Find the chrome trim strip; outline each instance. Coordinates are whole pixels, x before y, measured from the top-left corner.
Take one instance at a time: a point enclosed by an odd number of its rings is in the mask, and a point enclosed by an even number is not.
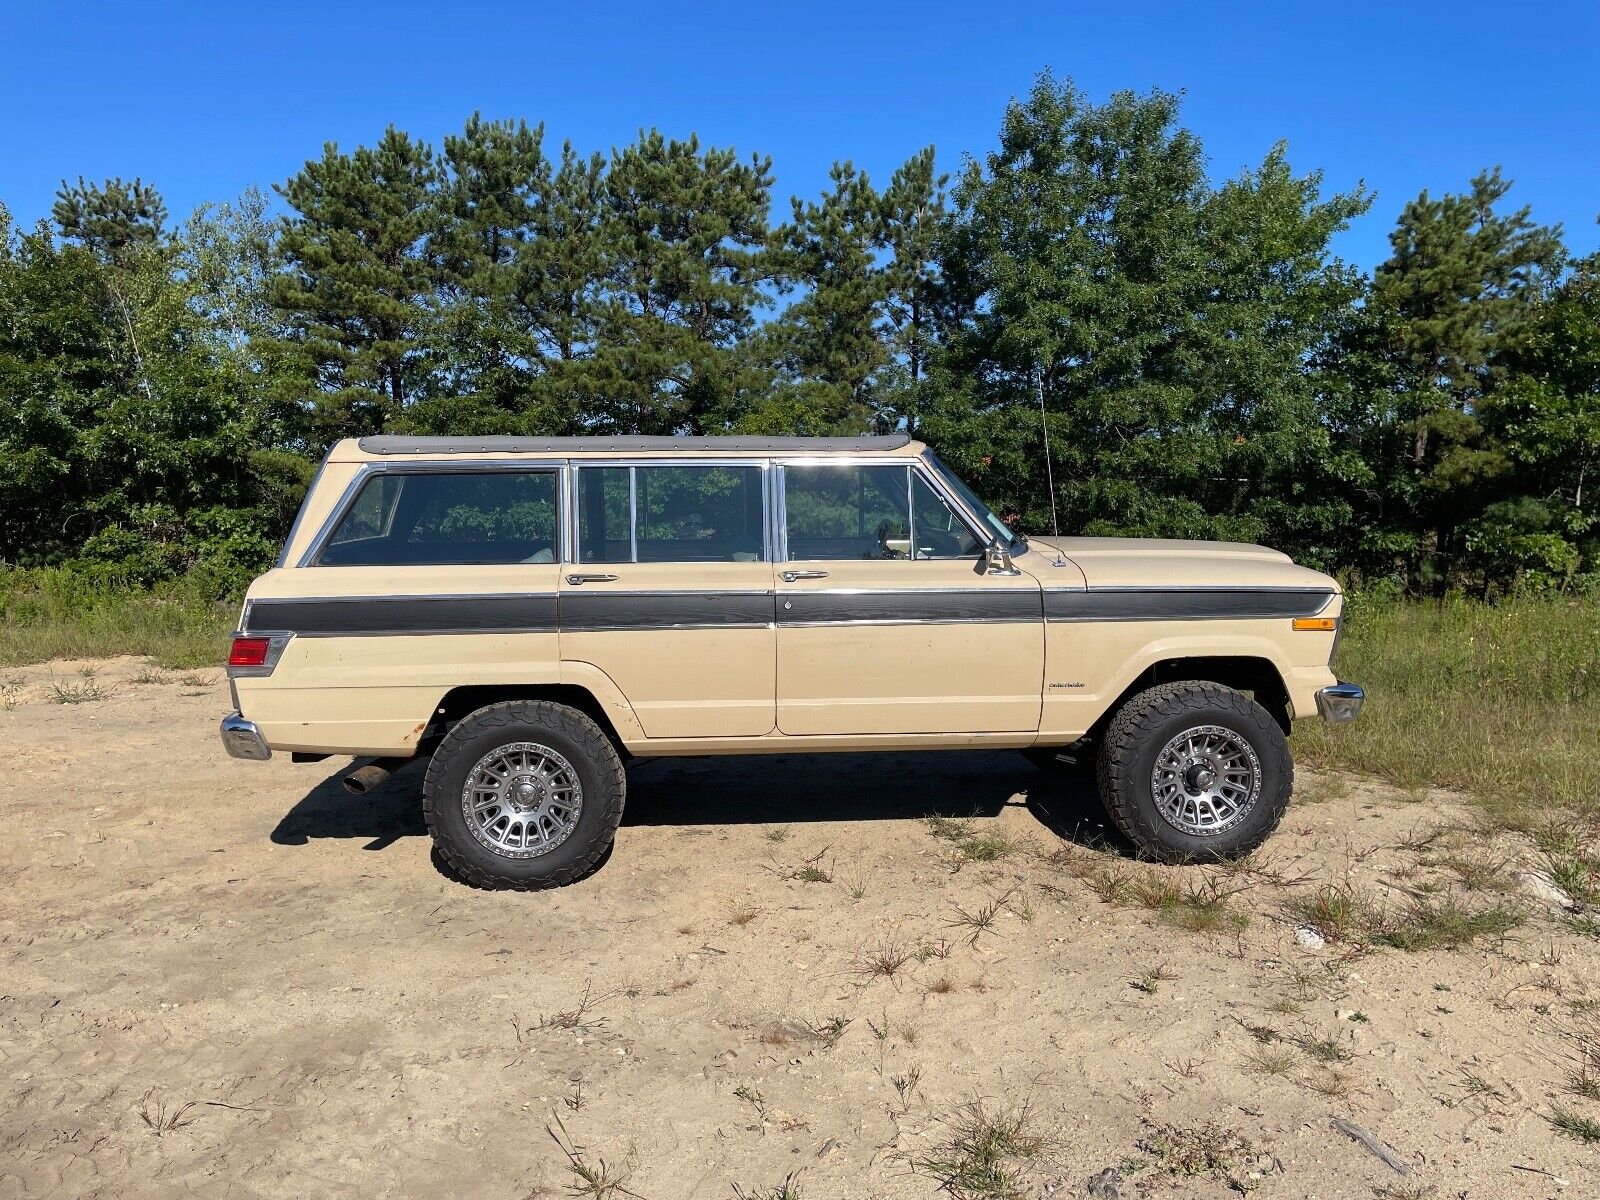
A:
[[[310,598],[265,598],[254,601],[251,617],[278,629],[289,629],[302,636],[316,637],[383,634],[399,636],[420,633],[504,633],[516,631],[554,632],[557,627],[557,597],[555,592],[473,596],[378,596]]]
[[[768,627],[774,622],[774,600],[772,591],[625,592],[608,590],[561,593],[560,620],[562,632],[618,631],[669,628]]]
[[[1037,589],[1008,587],[983,590],[930,588],[921,590],[871,591],[816,589],[781,590],[778,594],[777,618],[779,626],[866,623],[907,625],[982,622],[1000,623],[1041,622],[1043,618],[1041,595]]]
[[[1196,620],[1285,618],[1315,615],[1327,607],[1335,593],[1329,590],[1304,588],[1126,587],[1104,588],[1093,587],[1086,590],[1046,589],[1043,594],[1046,620],[1053,622]]]
[[[479,437],[443,436],[368,435],[357,442],[362,452],[382,455],[436,453],[459,454],[478,453],[611,454],[681,452],[749,454],[815,452],[882,452],[898,450],[912,443],[909,433],[833,437],[725,435],[611,435],[536,437],[489,435]]]
[[[301,530],[310,501],[317,489],[332,453],[331,445],[326,452],[307,487],[287,535],[274,564],[275,568],[280,569],[286,567],[290,550]]]

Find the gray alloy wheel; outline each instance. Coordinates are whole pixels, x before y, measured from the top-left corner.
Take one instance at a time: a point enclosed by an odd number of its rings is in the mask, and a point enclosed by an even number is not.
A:
[[[424,783],[423,810],[439,856],[454,876],[476,887],[528,890],[562,886],[583,878],[606,857],[622,815],[627,780],[616,747],[593,719],[572,707],[546,700],[514,700],[489,705],[463,717],[449,729],[430,761]]]
[[[1245,854],[1264,840],[1281,819],[1293,785],[1293,763],[1283,729],[1261,705],[1242,693],[1212,681],[1196,680],[1157,685],[1130,698],[1117,712],[1106,731],[1097,767],[1100,792],[1113,821],[1141,855],[1172,863],[1226,859]]]
[[[569,761],[553,748],[534,742],[515,742],[495,748],[482,756],[469,771],[461,795],[462,810],[472,835],[489,850],[510,859],[528,859],[547,854],[563,843],[575,830],[582,809],[583,789],[578,774]]]
[[[1186,730],[1173,737],[1157,754],[1151,774],[1151,789],[1162,817],[1180,831],[1193,836],[1209,836],[1225,832],[1243,820],[1260,795],[1260,760],[1247,740],[1223,726],[1205,725]]]

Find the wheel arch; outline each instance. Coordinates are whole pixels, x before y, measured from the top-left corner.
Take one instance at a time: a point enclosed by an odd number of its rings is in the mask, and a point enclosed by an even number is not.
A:
[[[495,684],[458,686],[445,693],[435,710],[434,721],[440,738],[454,724],[472,713],[490,705],[510,701],[546,701],[564,705],[582,713],[594,722],[612,743],[619,756],[625,759],[631,754],[608,708],[588,687],[573,683],[539,683],[535,684]]]
[[[1268,712],[1287,735],[1291,731],[1292,709],[1288,688],[1278,665],[1270,659],[1259,655],[1240,654],[1236,655],[1181,655],[1159,659],[1149,664],[1132,679],[1095,722],[1086,737],[1098,741],[1121,708],[1136,695],[1158,685],[1189,680],[1217,683],[1249,695]]]

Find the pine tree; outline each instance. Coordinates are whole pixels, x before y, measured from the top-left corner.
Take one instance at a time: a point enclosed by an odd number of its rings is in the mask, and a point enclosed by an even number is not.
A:
[[[776,369],[775,385],[757,408],[740,421],[743,428],[799,433],[859,432],[870,426],[879,374],[890,358],[879,328],[888,289],[877,255],[883,244],[880,198],[867,177],[847,161],[831,168],[832,188],[815,203],[792,199],[792,220],[773,233],[772,268],[785,288],[799,288],[801,294],[759,335]]]
[[[1405,434],[1400,461],[1372,460],[1392,513],[1414,530],[1413,583],[1448,582],[1463,547],[1458,531],[1462,510],[1481,503],[1505,465],[1499,449],[1485,441],[1479,412],[1484,398],[1503,382],[1509,357],[1528,336],[1538,315],[1538,301],[1565,259],[1559,228],[1536,225],[1527,206],[1505,215],[1495,210],[1511,187],[1496,168],[1473,178],[1468,192],[1433,198],[1426,191],[1406,205],[1390,238],[1393,253],[1374,273],[1366,341],[1349,347],[1351,355],[1366,355],[1383,369],[1387,407],[1374,415],[1375,424]]]
[[[879,395],[876,425],[883,431],[903,427],[914,436],[918,435],[928,365],[939,341],[941,317],[938,260],[947,225],[944,190],[949,177],[935,172],[935,150],[930,145],[898,168],[880,199],[882,240],[890,256],[885,268],[885,337],[892,364]]]
[[[445,281],[440,324],[442,371],[448,378],[450,397],[444,400],[452,427],[460,432],[499,432],[515,420],[542,368],[542,350],[530,335],[519,310],[514,267],[534,236],[536,216],[550,187],[551,167],[542,150],[543,126],[529,128],[524,122],[487,122],[474,113],[461,133],[444,138],[444,158],[451,175],[443,190],[439,252]],[[413,420],[425,424],[443,414],[415,414]]]
[[[605,183],[605,212],[602,229],[607,297],[596,333],[597,351],[591,365],[593,406],[587,424],[597,432],[688,433],[724,426],[749,388],[739,344],[752,330],[768,268],[765,252],[772,180],[770,159],[757,156],[743,163],[733,150],[701,149],[697,139],[669,140],[653,129],[628,147],[613,152]]]
[[[285,338],[318,388],[311,417],[319,441],[383,430],[436,387],[436,303],[445,278],[439,263],[441,173],[430,148],[390,126],[377,146],[343,154],[332,144],[277,190],[296,212],[284,221],[278,240],[285,266],[274,287],[274,300],[286,324]]]

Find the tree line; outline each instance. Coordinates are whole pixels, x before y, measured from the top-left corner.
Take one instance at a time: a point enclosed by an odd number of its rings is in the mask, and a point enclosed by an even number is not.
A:
[[[1022,530],[1264,541],[1370,588],[1420,591],[1585,588],[1599,579],[1592,479],[1600,446],[1600,256],[1569,257],[1558,226],[1539,225],[1496,170],[1402,207],[1385,261],[1367,274],[1333,255],[1332,238],[1374,203],[1367,190],[1325,191],[1320,172],[1296,173],[1280,144],[1256,167],[1217,181],[1171,93],[1119,93],[1097,104],[1068,81],[1044,75],[1003,113],[997,147],[947,176],[927,147],[882,182],[841,161],[821,194],[776,210],[770,159],[647,132],[606,156],[548,143],[542,126],[474,117],[435,148],[395,128],[349,152],[331,144],[277,189],[281,216],[258,190],[173,223],[157,190],[140,180],[63,183],[49,220],[20,231],[0,206],[0,562],[66,564],[139,585],[187,572],[223,594],[270,558],[324,449],[337,438],[377,432],[480,434],[909,432],[927,441]]]

